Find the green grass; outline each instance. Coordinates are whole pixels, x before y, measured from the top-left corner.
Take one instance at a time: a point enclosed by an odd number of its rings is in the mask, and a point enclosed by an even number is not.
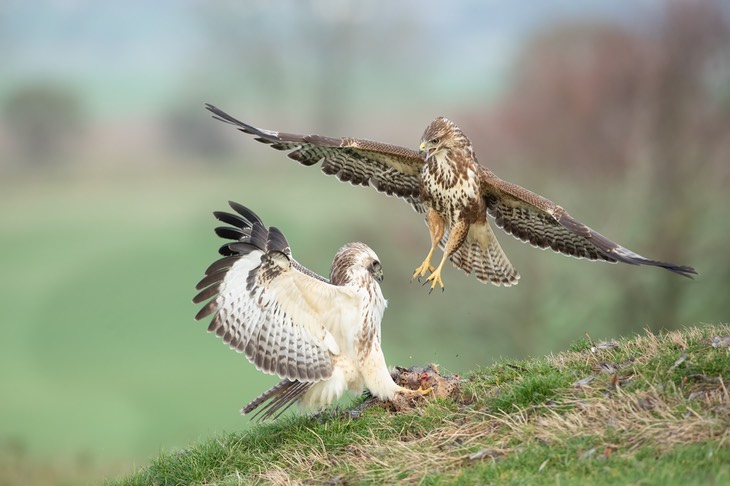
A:
[[[393,414],[373,405],[356,418],[343,411],[332,411],[313,417],[295,415],[254,427],[247,431],[221,435],[184,449],[164,453],[133,475],[108,483],[119,486],[157,484],[245,484],[257,481],[285,483],[307,482],[343,484],[406,481],[424,484],[718,484],[730,482],[730,396],[724,382],[730,365],[730,350],[711,346],[711,337],[730,335],[730,325],[718,325],[659,334],[647,333],[606,346],[586,339],[566,352],[533,361],[502,361],[469,374],[457,399],[426,400],[410,411]]]
[[[720,204],[708,204],[703,231],[690,232],[682,242],[693,256],[679,263],[695,264],[703,274],[693,282],[657,269],[590,263],[536,250],[497,232],[504,249],[523,277],[518,286],[507,289],[482,285],[450,266],[445,269],[446,292],[431,294],[408,279],[429,246],[424,222],[409,206],[365,188],[349,187],[256,144],[237,155],[233,164],[190,165],[177,161],[144,161],[170,169],[145,170],[122,153],[76,173],[49,170],[0,178],[0,272],[0,308],[3,312],[0,340],[0,388],[4,392],[0,410],[0,483],[19,484],[83,483],[128,472],[157,454],[225,432],[244,432],[251,424],[237,413],[241,406],[275,383],[276,377],[266,376],[204,331],[208,324],[192,320],[198,308],[190,302],[197,281],[216,254],[220,241],[213,233],[212,211],[224,209],[229,198],[251,206],[269,223],[284,230],[299,261],[321,273],[327,273],[333,253],[346,241],[365,241],[378,252],[387,274],[382,287],[389,304],[383,323],[383,345],[388,364],[410,365],[436,362],[447,372],[464,374],[497,361],[495,366],[472,373],[485,383],[483,393],[494,399],[487,411],[524,408],[557,400],[554,391],[579,379],[529,361],[500,361],[501,357],[539,356],[562,349],[587,332],[597,340],[635,331],[648,324],[656,331],[683,323],[728,321],[730,305],[725,292],[728,271],[722,243],[728,227]],[[610,225],[621,218],[602,218],[601,208],[610,208],[613,215],[632,214],[633,226],[641,228],[643,219],[627,201],[614,201],[613,191],[592,191],[588,183],[548,192],[578,216],[632,248],[658,258],[667,255],[658,245],[663,237]],[[671,321],[661,321],[650,308],[627,306],[636,291],[655,308],[665,302],[661,289],[671,281],[682,289],[681,305]],[[683,373],[703,364],[698,359],[685,361],[667,376],[674,385],[680,385]],[[667,370],[681,354],[680,350],[651,366]],[[570,350],[585,351],[593,344],[584,336]],[[595,196],[591,205],[578,204],[587,192]],[[34,471],[47,471],[48,480],[40,479]],[[528,381],[520,368],[531,370]],[[581,364],[587,376],[591,367]]]

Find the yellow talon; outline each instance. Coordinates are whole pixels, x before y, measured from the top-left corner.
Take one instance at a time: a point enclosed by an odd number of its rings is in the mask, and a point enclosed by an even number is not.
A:
[[[440,268],[434,270],[428,278],[425,283],[432,282],[431,287],[429,293],[434,289],[437,284],[441,286],[442,291],[444,289],[444,285],[441,278],[441,272]]]
[[[427,389],[423,389],[423,388],[422,384],[416,391],[418,393],[422,395],[423,396],[427,395],[432,392],[433,388],[434,387],[428,387]]]
[[[427,259],[416,269],[411,279],[411,280],[415,279],[419,279],[424,276],[425,276],[427,272],[431,273],[435,270],[434,266],[430,264],[430,259]]]

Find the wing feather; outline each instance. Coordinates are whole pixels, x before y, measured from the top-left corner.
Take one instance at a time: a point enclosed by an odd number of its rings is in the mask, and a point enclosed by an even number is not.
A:
[[[330,283],[293,260],[287,240],[278,229],[264,227],[257,216],[242,206],[231,204],[239,215],[216,212],[217,219],[235,224],[235,228],[225,231],[215,230],[220,236],[236,239],[224,250],[227,255],[210,266],[205,276],[196,287],[199,291],[192,301],[199,303],[209,300],[197,314],[196,320],[213,315],[209,330],[223,339],[231,348],[243,353],[258,369],[291,381],[314,382],[331,377],[333,367],[332,356],[339,353],[339,346],[326,326],[333,310],[345,306],[357,306],[359,301],[354,291]]]
[[[536,247],[544,249],[548,248],[565,255],[592,260],[600,260],[613,263],[619,262],[636,265],[649,265],[661,267],[689,278],[698,272],[691,267],[648,259],[610,240],[572,217],[561,206],[518,185],[501,180],[488,170],[480,166],[480,183],[488,214],[494,218],[497,225],[509,234]]]
[[[322,161],[321,170],[326,174],[335,176],[341,181],[356,185],[371,186],[380,192],[404,199],[420,213],[424,212],[426,207],[420,197],[420,173],[425,161],[418,152],[404,147],[364,139],[346,138],[334,138],[317,135],[299,135],[260,129],[244,123],[210,104],[206,104],[206,108],[212,113],[214,118],[237,127],[240,131],[254,136],[255,140],[269,145],[275,149],[289,152],[288,157],[310,167]]]
[[[252,418],[260,421],[272,418],[276,419],[305,394],[312,386],[312,382],[304,382],[284,380],[262,394],[241,409],[241,414],[247,414],[258,408],[258,411],[254,414]]]

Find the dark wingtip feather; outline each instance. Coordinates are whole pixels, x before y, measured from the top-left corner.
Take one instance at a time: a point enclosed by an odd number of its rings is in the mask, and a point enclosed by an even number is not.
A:
[[[213,118],[223,122],[235,125],[240,125],[241,122],[215,106],[209,103],[205,103],[205,108],[213,114]]]
[[[644,265],[660,267],[685,277],[693,279],[693,275],[698,275],[698,273],[692,266],[681,265],[649,259],[630,250],[614,242],[571,217],[567,213],[563,213],[558,219],[558,222],[575,234],[584,237],[589,240],[600,253],[610,261],[630,264],[635,265]]]
[[[660,267],[687,278],[694,279],[694,276],[699,274],[693,267],[684,265],[678,265],[670,263],[652,260],[645,260],[637,262],[640,264],[650,265]]]
[[[258,215],[250,209],[240,204],[233,201],[229,201],[229,205],[239,214],[233,214],[221,211],[215,211],[213,214],[217,219],[230,225],[226,226],[216,227],[214,231],[220,237],[226,239],[234,240],[234,243],[229,243],[222,246],[219,251],[222,255],[229,256],[243,255],[247,254],[255,248],[265,251],[268,238],[268,230]]]
[[[214,211],[213,214],[219,221],[223,222],[238,228],[250,228],[253,223],[236,214],[232,214],[227,212],[221,211]]]
[[[255,250],[261,250],[257,246],[247,241],[245,242],[239,242],[229,243],[224,246],[228,252],[234,255],[239,256],[244,256],[250,253]]]
[[[222,226],[220,227],[215,227],[214,231],[220,238],[232,240],[237,241],[246,236],[242,228],[240,228],[229,226]]]
[[[288,242],[286,238],[281,231],[277,228],[273,226],[269,228],[269,233],[267,241],[266,246],[267,251],[278,251],[286,254],[290,254],[289,246]]]
[[[216,295],[217,295],[219,289],[217,284],[212,286],[205,288],[193,297],[193,303],[197,304],[203,302]]]
[[[257,214],[250,209],[240,204],[233,201],[229,201],[230,207],[238,213],[244,218],[252,225],[256,223],[263,225],[262,221]]]
[[[200,280],[196,286],[196,290],[201,290],[215,283],[221,282],[224,278],[227,270],[207,274],[203,279]]]
[[[218,304],[213,300],[209,302],[199,310],[195,317],[195,320],[200,320],[210,315],[218,310]]]
[[[214,231],[221,238],[234,241],[225,244],[219,248],[219,252],[223,257],[210,264],[205,273],[205,277],[198,282],[196,286],[197,294],[192,298],[193,303],[199,304],[211,299],[195,316],[195,320],[200,320],[219,310],[215,296],[219,293],[221,283],[232,266],[242,257],[256,250],[265,251],[268,235],[268,231],[258,216],[251,210],[240,204],[229,201],[230,206],[238,214],[233,214],[221,211],[217,211],[213,213],[217,219],[231,226],[216,227]]]
[[[631,252],[628,256],[616,251],[612,251],[610,255],[620,262],[635,265],[642,265],[653,266],[665,269],[687,278],[694,279],[693,275],[697,275],[698,273],[693,267],[649,259]],[[626,250],[622,247],[619,247],[618,250]]]
[[[592,239],[595,243],[598,250],[619,262],[636,265],[643,265],[660,267],[682,276],[689,278],[695,278],[691,275],[697,275],[697,271],[693,267],[649,259],[609,240],[599,233],[593,232]]]
[[[225,270],[226,271],[235,263],[236,259],[235,257],[226,256],[217,260],[210,265],[205,271],[205,275],[207,275],[221,271]]]
[[[239,120],[213,105],[206,102],[205,108],[212,113],[214,119],[236,126],[237,128],[245,133],[257,136],[259,141],[266,143],[270,143],[277,138],[271,136],[273,135],[245,123]]]
[[[694,279],[694,276],[700,274],[693,267],[687,266],[682,265],[682,266],[673,265],[670,267],[663,267],[669,270],[682,276],[692,279]]]
[[[238,252],[237,252],[231,248],[231,243],[226,243],[219,247],[218,252],[221,255],[225,257],[232,256],[230,257],[240,256]]]

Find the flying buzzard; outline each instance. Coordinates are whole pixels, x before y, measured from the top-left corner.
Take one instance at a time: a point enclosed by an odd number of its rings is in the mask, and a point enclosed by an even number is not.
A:
[[[378,191],[405,199],[417,211],[425,214],[431,240],[431,248],[422,264],[414,271],[413,278],[420,278],[430,272],[431,291],[438,284],[443,289],[441,274],[446,259],[469,274],[473,272],[479,281],[508,286],[518,283],[519,275],[504,253],[487,220],[487,215],[493,217],[497,226],[517,238],[539,248],[546,248],[570,256],[608,262],[658,266],[687,277],[697,273],[694,268],[648,259],[610,240],[571,217],[561,206],[517,185],[500,179],[488,169],[479,164],[470,141],[452,121],[442,117],[433,120],[422,135],[419,152],[402,147],[368,140],[291,134],[260,129],[241,122],[212,105],[206,104],[214,116],[278,150],[289,151],[288,156],[308,167],[322,161],[322,172],[356,185],[372,186]],[[443,248],[443,256],[437,267],[432,267],[431,260],[436,246]]]
[[[210,299],[196,315],[197,320],[214,315],[207,331],[216,333],[230,348],[243,353],[262,372],[279,375],[282,381],[242,408],[244,415],[260,406],[261,419],[277,417],[296,401],[313,409],[325,406],[341,397],[344,391],[349,390],[359,393],[366,387],[374,397],[391,400],[397,392],[426,394],[428,390],[410,390],[397,385],[389,374],[381,347],[381,320],[387,303],[378,284],[384,277],[378,256],[364,243],[348,243],[335,254],[328,280],[300,265],[293,257],[285,236],[275,227],[267,228],[253,211],[237,203],[229,202],[236,213],[214,212],[215,218],[230,225],[216,228],[218,236],[235,241],[222,246],[219,251],[223,256],[206,270],[206,276],[195,286],[200,292],[192,299],[195,304]]]

